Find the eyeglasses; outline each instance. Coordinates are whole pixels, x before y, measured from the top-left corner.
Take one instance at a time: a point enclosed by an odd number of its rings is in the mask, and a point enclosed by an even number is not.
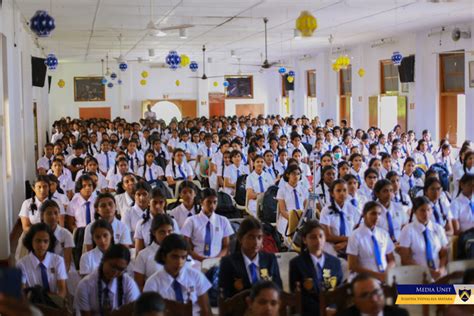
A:
[[[115,274],[115,273],[120,275],[124,273],[127,268],[128,267],[123,267],[111,264],[110,263],[110,267],[113,273]]]
[[[373,297],[374,296],[380,297],[384,294],[383,293],[382,289],[378,288],[379,289],[376,289],[371,292],[365,292],[358,296],[359,300],[360,299],[366,300]]]

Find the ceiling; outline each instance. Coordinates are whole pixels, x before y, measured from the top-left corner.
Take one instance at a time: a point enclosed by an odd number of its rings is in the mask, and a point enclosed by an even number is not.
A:
[[[47,10],[55,18],[56,28],[50,37],[39,39],[39,45],[45,48],[45,53],[54,52],[62,62],[75,61],[98,61],[108,53],[111,58],[120,56],[119,34],[123,34],[122,52],[127,59],[148,58],[148,49],[155,48],[155,61],[162,61],[170,49],[190,55],[191,59],[201,60],[201,48],[204,43],[214,61],[231,61],[231,49],[245,62],[261,62],[264,49],[263,17],[268,17],[269,60],[274,61],[290,56],[300,56],[313,53],[330,46],[328,39],[332,33],[335,47],[370,41],[393,36],[400,32],[424,29],[474,20],[474,0],[440,0],[436,3],[426,0],[237,0],[150,0],[143,0],[14,0],[25,20],[29,20],[36,10]],[[318,28],[311,38],[293,39],[295,20],[302,10],[308,10],[317,18]],[[153,20],[159,28],[185,24],[194,24],[188,31],[188,39],[180,39],[177,30],[167,32],[167,37],[150,37],[145,30],[152,10]]]

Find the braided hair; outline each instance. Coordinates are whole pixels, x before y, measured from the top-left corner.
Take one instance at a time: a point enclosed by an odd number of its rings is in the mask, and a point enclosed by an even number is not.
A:
[[[151,200],[156,199],[161,199],[165,201],[165,205],[164,207],[166,210],[166,197],[159,187],[156,187],[151,190],[150,197]],[[143,212],[142,217],[143,220],[142,225],[144,225],[150,220],[152,215],[149,208],[148,208]]]

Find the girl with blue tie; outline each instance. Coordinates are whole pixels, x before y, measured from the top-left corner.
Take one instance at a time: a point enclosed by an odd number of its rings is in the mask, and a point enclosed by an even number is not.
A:
[[[454,191],[456,194],[459,190],[459,182],[462,177],[466,174],[470,175],[474,175],[474,151],[466,151],[463,156],[463,164],[454,170],[453,177],[454,187]]]
[[[81,276],[87,275],[93,272],[99,265],[102,259],[103,255],[106,251],[114,242],[113,238],[114,232],[112,227],[110,223],[104,219],[97,219],[92,225],[90,230],[92,238],[93,244],[93,248],[90,250],[82,254],[79,265],[79,272]]]
[[[338,179],[342,179],[345,175],[350,174],[350,166],[348,162],[344,160],[340,162],[339,162],[337,166],[337,175]]]
[[[362,209],[364,205],[367,201],[367,199],[364,195],[359,192],[360,183],[359,183],[357,177],[352,174],[348,174],[343,177],[344,182],[345,181],[346,181],[348,189],[348,201],[356,208],[360,215],[362,213]]]
[[[330,187],[336,178],[336,171],[335,167],[331,165],[332,166],[326,166],[322,168],[321,174],[321,178],[315,190],[318,197],[318,201],[317,206],[319,210],[320,210],[330,203]]]
[[[430,177],[426,179],[423,189],[424,195],[428,200],[432,210],[430,220],[444,228],[446,236],[452,236],[454,232],[453,227],[453,217],[451,211],[451,207],[449,201],[446,199],[441,198],[443,192],[442,185],[439,179],[435,177]]]
[[[433,210],[432,206],[432,202],[425,197],[418,197],[414,199],[412,213],[410,223],[404,227],[400,235],[400,246],[399,251],[403,265],[416,265],[427,266],[430,270],[431,275],[435,281],[446,274],[446,267],[448,260],[448,241],[443,227],[437,224],[431,220]]]
[[[352,233],[348,241],[347,250],[349,270],[353,273],[357,274],[362,273],[366,273],[376,278],[382,282],[386,282],[386,271],[395,266],[395,262],[394,253],[395,247],[388,233],[383,229],[377,226],[379,219],[382,215],[382,205],[374,200],[366,203],[363,209],[362,217],[359,225]]]
[[[439,151],[436,158],[437,158],[437,163],[439,163],[443,165],[447,170],[449,175],[453,175],[453,171],[454,161],[451,155],[451,146],[449,143],[445,143],[440,146],[440,147]]]
[[[474,227],[474,200],[473,196],[474,182],[474,175],[466,174],[462,176],[459,182],[459,190],[458,194],[451,204],[451,208],[453,215],[454,219],[455,219],[453,223],[456,235],[464,232]]]
[[[139,175],[152,185],[154,185],[155,182],[158,178],[158,180],[162,180],[164,176],[164,172],[162,168],[158,165],[155,162],[155,157],[156,159],[155,152],[151,149],[150,149],[145,152],[145,161],[144,165],[139,168],[137,174]]]
[[[407,214],[411,213],[409,212],[412,206],[412,203],[410,198],[407,194],[402,192],[400,185],[400,178],[399,174],[395,171],[391,171],[387,173],[386,178],[387,179],[392,183],[394,195],[393,200],[395,202],[401,204]]]
[[[279,173],[276,168],[275,165],[274,155],[272,151],[270,150],[266,150],[263,156],[265,164],[264,165],[264,171],[270,175],[274,183],[275,182],[279,179]],[[253,166],[255,170],[255,164]],[[255,158],[254,161],[255,162]]]
[[[427,169],[428,168],[433,164],[435,163],[435,160],[428,148],[428,144],[426,140],[422,139],[421,138],[418,142],[415,153],[413,155],[415,160],[417,164],[425,165]]]
[[[171,234],[164,239],[155,257],[157,263],[163,265],[163,269],[152,275],[146,282],[144,287],[144,291],[158,292],[163,298],[184,304],[190,301],[193,305],[192,309],[194,315],[208,316],[212,315],[210,309],[209,300],[207,292],[212,286],[203,273],[195,269],[189,267],[185,264],[188,257],[188,244],[182,236],[175,234]]]
[[[256,156],[254,159],[254,171],[247,177],[246,182],[246,187],[248,203],[247,204],[249,213],[255,217],[257,217],[257,198],[261,195],[263,195],[268,188],[275,183],[275,179],[271,175],[269,172],[264,172],[264,159],[260,156]]]
[[[249,174],[249,168],[242,163],[242,153],[237,150],[233,150],[230,157],[232,162],[231,166],[226,167],[224,171],[224,187],[223,191],[229,195],[234,196],[237,182],[240,176]]]
[[[402,192],[406,194],[409,194],[410,190],[411,190],[415,187],[421,187],[423,186],[423,182],[420,178],[415,178],[414,174],[415,168],[415,160],[411,157],[407,157],[404,163],[402,175],[400,180],[400,184]]]
[[[180,148],[176,148],[173,153],[173,157],[171,159],[170,163],[167,165],[165,173],[166,179],[169,187],[174,190],[177,181],[183,180],[187,180],[192,181],[194,176],[193,170],[189,164],[185,160],[185,154],[184,150]]]

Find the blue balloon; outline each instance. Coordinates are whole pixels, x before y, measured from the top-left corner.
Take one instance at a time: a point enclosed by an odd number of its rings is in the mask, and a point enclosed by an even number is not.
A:
[[[54,18],[49,15],[46,11],[42,10],[39,10],[35,12],[35,14],[31,17],[30,22],[30,28],[37,36],[41,37],[45,37],[49,36],[51,32],[55,29],[55,22]]]
[[[107,79],[105,78],[104,77],[101,81],[102,84],[105,85],[107,84]]]
[[[115,80],[117,78],[117,74],[116,73],[112,73],[110,76],[112,80]]]
[[[120,85],[122,84],[122,80],[120,79],[116,82]]]
[[[193,61],[191,61],[191,64],[190,62],[189,67],[192,72],[196,72],[198,70],[198,66],[197,62]]]
[[[114,86],[112,82],[110,82],[106,85],[110,88],[112,88]]]
[[[127,63],[123,62],[119,64],[119,69],[124,72],[125,71],[126,71],[128,67]]]
[[[224,87],[228,87],[229,86],[229,82],[228,81],[224,81],[223,85]]]
[[[54,54],[48,54],[47,58],[46,58],[44,63],[48,68],[48,69],[52,70],[56,69],[56,68],[58,64],[58,60]]]
[[[280,67],[278,71],[279,71],[280,74],[282,74],[286,73],[286,68],[284,67]]]
[[[289,76],[294,77],[295,76],[295,72],[293,71],[289,71],[288,74]]]

